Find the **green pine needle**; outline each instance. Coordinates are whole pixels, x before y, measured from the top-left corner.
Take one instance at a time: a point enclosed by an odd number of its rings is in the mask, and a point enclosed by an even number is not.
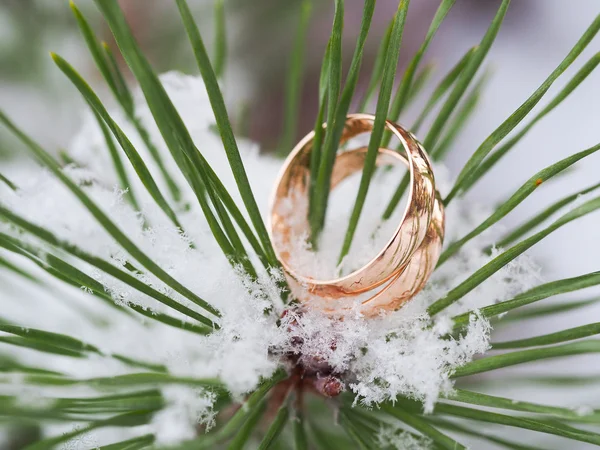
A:
[[[242,450],[251,436],[255,428],[262,417],[266,409],[266,402],[264,399],[251,409],[245,421],[234,437],[229,445],[228,444],[227,450]]]
[[[368,85],[363,96],[358,108],[358,112],[366,112],[366,109],[369,104],[379,85],[380,84],[385,62],[385,58],[394,23],[394,19],[392,19],[387,27],[379,46],[370,76]]]
[[[456,112],[453,116],[447,130],[440,139],[437,145],[429,153],[432,159],[437,160],[443,160],[447,153],[452,147],[456,139],[461,133],[472,117],[477,108],[478,104],[488,80],[490,72],[486,71],[480,78],[461,104]]]
[[[93,110],[95,117],[104,137],[105,142],[110,154],[120,185],[121,189],[126,190],[125,198],[129,201],[133,208],[139,211],[140,207],[134,194],[119,152],[116,147],[112,137],[110,130],[97,112]]]
[[[441,255],[438,262],[438,266],[441,265],[462,248],[463,245],[486,230],[508,214],[545,182],[582,159],[595,153],[600,149],[600,144],[591,148],[577,153],[566,158],[538,172],[528,180],[505,202],[495,208],[494,213],[473,230],[463,237],[456,241],[451,243]]]
[[[294,450],[308,450],[308,440],[306,430],[306,425],[303,412],[299,405],[295,405],[293,411],[293,415],[291,419],[293,431],[294,443]]]
[[[492,21],[486,33],[473,53],[468,58],[465,65],[457,79],[453,85],[454,86],[437,116],[423,142],[425,149],[434,148],[438,141],[445,126],[451,114],[470,84],[488,52],[499,30],[504,18],[510,2],[510,0],[503,0],[496,15]]]
[[[480,393],[461,389],[455,389],[454,392],[446,397],[450,400],[459,402],[489,407],[524,412],[548,415],[577,422],[598,423],[600,420],[600,414],[596,412],[584,415],[579,414],[573,409],[544,405],[528,402],[519,401]]]
[[[297,127],[299,114],[305,58],[306,40],[312,8],[312,2],[309,0],[304,0],[301,6],[301,10],[298,27],[290,59],[286,83],[284,117],[283,130],[277,153],[283,157],[290,152],[294,144],[294,140],[297,134]]]
[[[510,315],[503,318],[503,323],[508,323],[516,321],[524,321],[530,319],[540,318],[572,311],[597,304],[600,300],[596,298],[592,299],[589,299],[577,301],[570,301],[535,307],[525,309],[521,311],[516,315]]]
[[[110,219],[92,200],[82,189],[63,173],[56,161],[37,144],[20,130],[0,111],[0,121],[21,140],[40,162],[46,166],[80,201],[83,205],[111,236],[135,259],[159,279],[196,304],[219,318],[220,312],[177,281],[149,257],[114,224]],[[209,319],[206,324],[213,324]]]
[[[0,173],[0,182],[4,183],[7,186],[12,190],[15,191],[17,190],[17,186],[5,176]]]
[[[322,62],[319,80],[319,107],[314,127],[313,147],[310,156],[310,167],[309,202],[315,197],[315,191],[317,187],[319,168],[322,153],[323,139],[325,130],[323,123],[328,103],[328,82],[331,47],[328,42]],[[309,212],[309,220],[313,213]],[[313,241],[312,243],[314,247],[317,243]]]
[[[436,314],[457,301],[522,253],[562,226],[575,220],[600,208],[600,196],[589,201],[567,213],[562,216],[550,225],[539,232],[512,247],[498,256],[478,270],[455,288],[450,291],[442,298],[433,303],[428,309],[430,315]]]
[[[439,144],[429,152],[430,157],[435,160],[442,159],[450,148],[454,141],[472,116],[475,110],[483,88],[488,77],[484,74],[476,84],[454,115],[448,130],[440,140]],[[407,172],[403,177],[386,208],[382,216],[382,220],[387,220],[391,217],[407,189],[410,181],[410,176]],[[431,99],[435,99],[437,94],[435,92]],[[441,86],[445,89],[446,87],[442,81]],[[452,78],[449,73],[448,79]],[[443,95],[443,92],[438,94]]]
[[[317,172],[316,179],[309,206],[309,220],[311,231],[311,243],[316,248],[320,231],[323,227],[329,188],[328,166],[334,167],[330,162],[336,154],[331,155],[332,151],[338,151],[334,148],[336,144],[332,130],[336,128],[336,111],[341,88],[341,76],[342,57],[341,38],[344,21],[344,2],[340,0],[335,0],[335,12],[331,35],[327,47],[327,71],[326,76],[327,94],[327,123],[329,127],[325,131],[325,139],[322,148],[319,152],[318,164],[311,168],[311,172]],[[316,127],[322,127],[322,124],[316,124]]]
[[[600,434],[595,433],[564,426],[557,423],[544,421],[526,417],[518,417],[506,415],[488,411],[443,403],[439,403],[436,407],[436,414],[463,418],[488,423],[490,423],[535,431],[568,438],[579,441],[600,445]],[[402,400],[398,402],[396,408],[405,407],[418,411],[418,406],[411,402]]]
[[[464,187],[464,191],[468,190],[503,157],[523,138],[534,125],[558,106],[590,75],[600,62],[600,53],[597,53],[581,68],[565,86],[548,104],[545,108],[533,117],[525,127],[506,143],[486,158],[469,177],[465,182]]]
[[[406,106],[411,92],[414,87],[413,79],[423,56],[437,31],[449,12],[456,0],[442,0],[431,23],[424,40],[420,47],[410,62],[405,72],[392,102],[388,117],[392,122],[398,122],[401,113]],[[392,136],[388,133],[384,138],[382,142],[382,146],[387,147]]]
[[[257,448],[259,450],[268,450],[280,434],[287,423],[289,418],[289,408],[287,405],[280,408],[272,421],[270,426],[265,435],[263,439]]]
[[[433,419],[429,419],[430,422],[444,429],[460,434],[474,437],[488,441],[494,444],[498,444],[502,447],[514,450],[545,450],[541,448],[527,445],[518,444],[514,442],[498,437],[487,432],[481,431],[478,429],[471,429],[461,425],[458,425],[454,420],[453,422],[442,419],[437,418]]]
[[[103,120],[119,143],[137,174],[149,193],[156,203],[165,213],[177,228],[183,229],[176,215],[159,189],[155,181],[141,156],[121,129],[110,116],[100,100],[91,88],[75,70],[74,68],[58,55],[51,53],[52,58],[61,71],[69,78],[93,110],[95,114]]]
[[[367,430],[366,434],[365,431],[361,424],[354,421],[351,415],[346,410],[339,413],[339,422],[354,443],[354,448],[362,450],[369,450],[374,448],[373,438]]]
[[[413,83],[409,93],[406,100],[406,107],[409,107],[418,97],[427,86],[431,78],[435,71],[436,65],[433,63],[428,63],[415,75]]]
[[[74,2],[71,0],[70,5],[89,50],[97,66],[117,101],[119,102],[130,121],[134,124],[166,181],[171,194],[177,202],[180,198],[180,191],[172,177],[167,171],[158,150],[150,141],[148,133],[143,127],[135,114],[132,97],[112,53],[107,45],[101,45],[98,41],[93,31],[83,15],[76,6]]]
[[[441,448],[448,450],[466,450],[467,448],[458,442],[438,430],[416,415],[411,414],[399,408],[392,407],[388,405],[383,405],[382,407],[383,411],[400,420],[429,438]]]
[[[452,189],[444,201],[446,205],[459,191],[463,189],[466,181],[477,167],[482,163],[484,159],[503,138],[518,125],[541,99],[550,88],[554,82],[576,59],[600,30],[600,16],[599,14],[562,62],[559,65],[533,94],[508,118],[482,143],[467,162],[459,174],[455,183]],[[477,55],[482,50],[478,50],[476,54]]]
[[[102,46],[117,86],[118,93],[117,95],[117,99],[125,111],[128,112],[130,120],[135,118],[131,114],[134,110],[134,104],[133,97],[125,79],[125,77],[110,47],[106,42],[102,42]]]
[[[414,133],[418,133],[423,123],[429,114],[439,102],[452,86],[462,72],[470,58],[478,47],[474,47],[470,49],[444,77],[435,88],[420,114],[411,129]]]
[[[504,237],[496,243],[497,248],[505,248],[519,239],[542,223],[558,211],[574,202],[582,196],[590,193],[600,188],[600,183],[598,183],[567,196],[555,202],[531,218],[521,225],[516,227]]]
[[[583,338],[593,336],[600,333],[600,323],[593,323],[557,332],[535,337],[509,341],[491,343],[493,349],[509,349],[530,347],[537,346],[550,345]]]
[[[45,242],[67,252],[106,273],[116,278],[137,290],[150,296],[160,302],[212,328],[219,329],[217,324],[203,315],[192,310],[180,304],[176,301],[149,286],[127,272],[122,270],[108,262],[87,253],[82,250],[59,239],[51,233],[44,229],[35,225],[16,215],[0,205],[0,216]],[[179,283],[170,277],[166,275],[165,279],[169,281],[172,279],[174,283],[172,286],[175,290],[187,291],[184,287],[178,288]],[[60,275],[64,276],[68,279],[71,279],[71,274],[63,274],[59,272]],[[144,256],[143,260],[148,257]]]
[[[184,0],[177,0],[177,4],[181,14],[182,20],[193,48],[195,57],[207,90],[208,94],[231,169],[237,184],[243,202],[265,251],[272,261],[276,260],[269,236],[259,210],[242,161],[228,116],[223,97],[198,29]],[[111,2],[112,10],[117,10],[116,4]]]
[[[214,6],[215,28],[214,60],[214,69],[216,77],[220,79],[223,77],[225,71],[227,56],[227,43],[226,28],[225,7],[224,0],[216,0]]]
[[[348,254],[364,205],[370,184],[375,168],[376,159],[383,137],[391,96],[400,50],[401,42],[409,4],[409,0],[401,0],[396,13],[387,52],[380,91],[376,109],[375,119],[369,142],[359,187],[338,261],[339,263]]]
[[[544,359],[600,352],[600,340],[588,340],[579,342],[554,346],[546,348],[540,348],[528,350],[516,351],[499,355],[486,357],[470,362],[455,370],[452,376],[456,378],[463,377],[490,371],[514,365],[536,361]]]
[[[600,284],[600,272],[591,272],[591,273],[572,278],[563,279],[540,285],[512,299],[482,308],[477,312],[483,317],[490,318],[553,296],[582,289]],[[470,317],[475,313],[465,313],[460,315],[453,317],[455,329],[458,329],[468,324]]]

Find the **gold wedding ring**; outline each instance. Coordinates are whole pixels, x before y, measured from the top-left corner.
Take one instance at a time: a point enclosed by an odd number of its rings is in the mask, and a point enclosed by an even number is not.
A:
[[[362,313],[369,316],[378,314],[382,310],[395,310],[421,290],[434,269],[440,254],[444,233],[444,209],[435,188],[435,182],[430,162],[425,151],[412,134],[396,124],[386,120],[386,129],[399,140],[403,147],[405,156],[389,149],[378,149],[377,166],[402,163],[407,166],[410,176],[408,199],[402,218],[392,237],[378,254],[362,267],[347,275],[334,279],[322,280],[304,275],[290,265],[290,255],[295,239],[305,235],[308,228],[308,203],[310,183],[310,163],[314,132],[310,133],[298,143],[286,160],[277,180],[271,200],[270,223],[271,238],[276,254],[284,269],[293,295],[299,301],[329,313],[341,313],[359,307]],[[355,149],[338,152],[333,168],[330,190],[334,189],[337,184],[363,168],[367,152],[365,146]],[[375,116],[366,114],[354,114],[347,117],[341,140],[342,145],[359,134],[372,131]]]

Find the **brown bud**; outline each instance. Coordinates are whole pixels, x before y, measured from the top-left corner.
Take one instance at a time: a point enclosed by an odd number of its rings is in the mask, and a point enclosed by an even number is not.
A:
[[[316,378],[313,383],[316,390],[323,395],[327,397],[334,397],[340,395],[343,390],[343,385],[341,381],[337,377],[331,376],[320,378]]]

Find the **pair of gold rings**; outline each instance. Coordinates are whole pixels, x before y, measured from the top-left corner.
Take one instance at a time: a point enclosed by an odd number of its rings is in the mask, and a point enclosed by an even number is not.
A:
[[[349,274],[335,279],[323,280],[303,275],[289,263],[294,239],[305,234],[309,227],[307,215],[308,198],[310,186],[310,163],[314,137],[314,132],[310,133],[298,143],[286,160],[276,182],[271,200],[270,221],[270,233],[276,254],[283,267],[293,295],[300,302],[333,314],[343,314],[357,308],[366,316],[373,316],[385,311],[396,310],[422,289],[435,267],[441,251],[444,234],[444,209],[435,187],[435,181],[429,158],[421,145],[412,134],[397,124],[387,121],[385,127],[402,145],[405,154],[385,148],[378,149],[377,166],[403,163],[407,166],[410,176],[408,199],[402,218],[393,235],[381,251],[365,265]],[[330,190],[334,189],[340,182],[363,168],[367,152],[366,146],[354,149],[338,151],[333,169]],[[351,114],[347,118],[341,139],[341,145],[360,134],[372,132],[375,116],[366,114]]]

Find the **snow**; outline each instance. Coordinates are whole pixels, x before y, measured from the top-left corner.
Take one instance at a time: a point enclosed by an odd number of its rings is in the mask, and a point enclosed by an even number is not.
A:
[[[197,434],[197,429],[202,425],[207,433],[214,424],[215,413],[212,408],[217,396],[213,393],[181,386],[169,386],[161,390],[168,406],[154,416],[151,425],[154,430],[157,443],[168,445],[195,438]]]
[[[381,428],[377,436],[379,444],[381,448],[389,448],[397,450],[430,450],[433,446],[433,441],[428,438],[415,435],[396,427],[390,425]]]
[[[77,359],[6,347],[22,363],[59,371],[76,378],[110,376],[141,371],[109,357],[113,352],[165,366],[172,375],[221,379],[233,396],[240,399],[281,366],[282,355],[294,353],[323,362],[344,380],[346,388],[357,394],[357,402],[371,405],[403,395],[422,401],[428,413],[440,395],[452,390],[451,371],[489,349],[490,323],[476,316],[458,339],[447,338],[452,316],[510,298],[538,283],[540,271],[526,255],[518,258],[431,321],[425,309],[493,257],[479,250],[500,235],[496,226],[472,241],[435,273],[427,288],[400,310],[371,320],[352,313],[341,320],[310,310],[287,314],[278,327],[277,320],[283,311],[277,283],[282,274],[260,272],[257,280],[251,280],[238,268],[231,267],[213,237],[196,200],[166,148],[139,92],[136,96],[137,115],[149,131],[151,139],[163,156],[167,169],[183,189],[183,200],[174,207],[186,232],[181,234],[151,199],[127,162],[131,188],[140,201],[141,215],[128,205],[119,186],[103,136],[90,114],[68,150],[80,168],[70,166],[63,169],[151,259],[188,288],[222,312],[221,329],[205,337],[143,318],[120,314],[82,290],[67,287],[45,276],[41,287],[6,273],[0,275],[12,281],[0,283],[0,295],[5,298],[2,318],[21,325],[67,334],[99,347],[106,355]],[[16,193],[0,186],[0,202],[15,212],[56,234],[59,238],[120,267],[130,258],[117,242],[94,220],[80,202],[45,169],[17,167],[6,174],[20,187]],[[160,77],[197,145],[237,201],[242,204],[219,137],[210,128],[215,123],[201,79],[170,72]],[[214,395],[177,385],[161,388],[167,404],[149,426],[160,442],[175,443],[194,436],[199,422],[211,424]],[[391,170],[374,180],[352,251],[344,262],[343,271],[362,264],[375,254],[394,228],[394,217],[381,227],[378,219],[399,175]],[[309,273],[337,273],[335,262],[350,208],[357,183],[355,176],[336,191],[319,253],[315,256],[299,238],[294,261]],[[281,162],[259,152],[257,145],[241,138],[238,143],[260,211],[266,216],[270,192]],[[57,253],[102,284],[118,305],[133,304],[185,320],[189,318],[76,259]],[[446,243],[465,234],[489,214],[489,209],[457,199],[447,211]],[[163,193],[167,192],[164,181],[133,127],[118,110],[112,114],[144,158]],[[140,280],[197,312],[203,310],[165,285],[150,273],[141,273]],[[46,252],[49,248],[2,222],[0,230],[23,239]],[[439,190],[447,192],[451,181],[444,167],[435,167]],[[65,394],[57,388],[39,390],[42,396]],[[263,311],[273,304],[275,313],[267,316]],[[1,256],[22,262],[3,250]],[[411,435],[399,435],[407,443]],[[427,448],[415,445],[401,448]]]

